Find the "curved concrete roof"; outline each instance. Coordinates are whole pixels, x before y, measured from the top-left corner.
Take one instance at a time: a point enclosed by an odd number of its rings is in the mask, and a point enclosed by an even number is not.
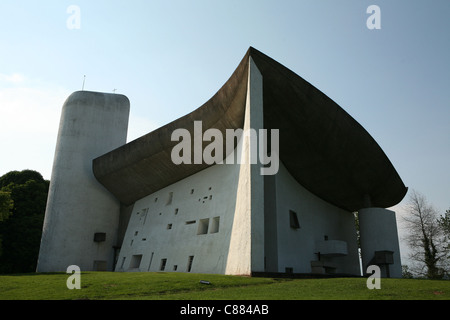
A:
[[[225,136],[225,129],[243,128],[249,57],[253,59],[263,77],[263,93],[264,125],[265,129],[280,129],[280,160],[299,183],[311,192],[324,200],[348,211],[355,211],[369,205],[365,199],[370,196],[370,206],[387,208],[399,203],[406,194],[407,189],[390,161],[376,142],[361,125],[333,101],[320,91],[296,74],[254,48],[250,48],[230,78],[214,96],[198,109],[164,126],[94,160],[93,169],[95,177],[124,204],[128,205],[145,196],[208,167],[206,164],[175,165],[171,160],[171,150],[179,141],[171,142],[171,134],[175,129],[184,128],[193,133],[193,122],[201,119],[204,131],[210,128],[220,129]]]

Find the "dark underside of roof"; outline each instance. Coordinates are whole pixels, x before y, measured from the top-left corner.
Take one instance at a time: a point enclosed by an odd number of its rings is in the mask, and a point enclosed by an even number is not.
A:
[[[368,205],[366,198],[370,197],[370,206],[386,208],[396,205],[404,198],[407,189],[390,161],[376,142],[359,123],[327,96],[299,76],[282,65],[254,48],[250,48],[230,78],[214,96],[198,109],[162,127],[100,157],[93,161],[94,177],[125,205],[129,205],[146,196],[208,167],[207,164],[185,164],[175,165],[171,159],[171,150],[179,141],[171,141],[171,134],[176,129],[185,128],[193,135],[194,121],[202,121],[203,132],[211,127],[221,130],[243,128],[244,119],[249,58],[251,57],[263,76],[264,129],[279,129],[280,137],[279,145],[280,159],[294,178],[304,187],[312,193],[326,201],[348,211],[355,211]]]

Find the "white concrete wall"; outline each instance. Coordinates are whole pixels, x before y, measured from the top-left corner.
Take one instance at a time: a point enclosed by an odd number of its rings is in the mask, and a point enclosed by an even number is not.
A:
[[[165,271],[187,272],[189,257],[194,256],[191,272],[250,275],[252,271],[264,271],[264,189],[263,178],[260,174],[261,164],[251,164],[250,151],[257,142],[244,135],[234,153],[242,156],[236,164],[217,164],[154,193],[136,202],[122,246],[118,262],[116,266],[116,271],[161,271],[161,261],[166,258]],[[244,132],[249,129],[257,130],[263,127],[262,106],[262,76],[250,57],[248,86]],[[208,234],[198,234],[199,227],[205,219],[209,219]],[[213,221],[217,216],[220,221],[219,232],[211,233]],[[170,204],[165,203],[171,192],[173,197]],[[142,256],[138,267],[132,260],[136,261]]]
[[[295,181],[282,164],[276,176],[261,176],[261,163],[251,164],[250,153],[256,142],[245,137],[234,152],[241,155],[240,164],[217,164],[158,191],[136,202],[129,222],[115,271],[148,271],[187,272],[189,257],[194,257],[190,272],[249,275],[253,272],[285,272],[285,268],[292,268],[295,273],[311,273],[311,261],[317,260],[316,242],[323,241],[325,234],[332,240],[346,241],[347,255],[340,257],[322,257],[322,261],[336,266],[336,273],[359,274],[360,270],[356,239],[356,231],[353,214],[335,207],[314,196]],[[244,131],[248,129],[263,129],[263,77],[250,58]],[[289,210],[294,210],[298,215],[301,229],[291,229],[289,221]],[[212,222],[216,216],[220,219],[219,231],[211,234]],[[197,234],[204,220],[209,219],[208,233]],[[161,262],[165,259],[165,268],[161,271]]]
[[[363,272],[365,273],[375,255],[375,251],[385,251],[385,250],[394,252],[393,257],[394,264],[389,265],[389,269],[390,277],[397,278],[402,278],[401,259],[396,219],[394,211],[389,210],[382,208],[365,208],[358,211],[359,218],[361,251],[362,256]],[[381,270],[383,278],[387,276],[386,267],[382,265]]]
[[[236,204],[237,183],[239,178],[239,165],[227,165],[217,164],[158,191],[137,201],[134,206],[124,239],[115,271],[161,271],[161,260],[166,258],[166,265],[164,271],[186,272],[190,255],[194,257],[190,272],[197,273],[225,273],[231,232]],[[209,219],[207,234],[198,234],[200,226],[205,219]],[[131,265],[132,257],[142,255],[139,266]],[[213,230],[213,219],[219,217],[219,230]]]
[[[321,260],[327,265],[336,266],[335,272],[356,275],[360,275],[360,270],[356,234],[356,229],[353,214],[332,205],[315,196],[299,184],[290,174],[283,164],[280,164],[280,169],[276,177],[276,205],[277,245],[278,259],[277,264],[278,272],[285,272],[286,268],[292,268],[294,273],[311,273],[311,262],[319,259],[315,253],[317,249],[316,244],[321,241],[327,236],[329,240],[338,240],[347,242],[348,255],[344,256],[331,257],[321,256]],[[289,210],[296,212],[300,228],[291,228]]]
[[[106,264],[108,271],[113,269],[113,245],[115,245],[120,206],[117,200],[102,186],[96,180],[92,171],[92,160],[97,157],[126,143],[129,111],[129,100],[123,95],[108,94],[84,91],[80,91],[71,94],[63,105],[55,154],[37,268],[38,272],[65,271],[69,265],[78,265],[82,271],[89,270],[94,270],[94,261],[103,261],[99,264]],[[106,232],[106,242],[93,242],[95,232]]]

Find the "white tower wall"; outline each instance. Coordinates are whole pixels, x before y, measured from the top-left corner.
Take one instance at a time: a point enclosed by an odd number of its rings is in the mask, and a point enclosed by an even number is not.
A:
[[[400,252],[395,212],[381,208],[365,208],[358,211],[360,234],[360,242],[361,248],[363,273],[366,273],[368,265],[376,265],[380,262],[383,263],[386,258],[390,264],[380,264],[381,276],[385,277],[402,278]],[[387,256],[384,252],[393,252]],[[382,253],[376,258],[376,252]]]
[[[93,270],[113,270],[114,251],[113,247],[116,243],[120,204],[95,178],[92,171],[92,160],[97,157],[126,143],[130,103],[128,98],[122,95],[82,91],[72,93],[63,105],[49,191],[37,268],[37,272],[46,272],[65,271],[69,265],[78,265],[82,271]],[[94,236],[97,232],[100,236],[94,242]]]

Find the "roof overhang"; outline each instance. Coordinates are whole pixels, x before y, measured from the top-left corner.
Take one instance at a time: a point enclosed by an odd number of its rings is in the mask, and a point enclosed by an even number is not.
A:
[[[279,129],[280,138],[279,145],[280,160],[296,180],[309,191],[328,202],[349,211],[354,211],[367,206],[365,199],[370,196],[371,206],[387,208],[399,203],[405,196],[407,189],[390,161],[377,143],[362,126],[332,100],[316,88],[296,74],[279,63],[255,49],[250,48],[230,78],[214,96],[204,104],[192,112],[168,124],[94,160],[93,169],[95,177],[102,184],[124,204],[128,205],[156,191],[209,167],[207,164],[174,164],[171,158],[171,151],[178,141],[170,141],[173,130],[183,128],[194,134],[194,121],[202,121],[203,132],[210,128],[220,129],[225,136],[225,130],[242,128],[244,121],[249,58],[252,57],[263,77],[264,129]]]

